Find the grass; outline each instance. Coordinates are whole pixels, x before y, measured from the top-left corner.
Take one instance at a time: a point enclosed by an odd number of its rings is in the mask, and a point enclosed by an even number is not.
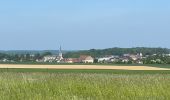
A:
[[[1,100],[58,100],[170,100],[170,71],[136,71],[114,70],[65,70],[59,69],[61,70],[43,69],[0,69],[0,94]]]
[[[0,73],[7,72],[22,73],[50,73],[48,74],[53,73],[73,73],[82,74],[86,73],[95,74],[133,74],[131,75],[138,74],[170,74],[170,71],[166,70],[154,70],[156,71],[148,70],[142,70],[144,71],[138,70],[109,70],[105,69],[107,70],[93,69],[94,70],[88,69],[67,69],[69,70],[65,69],[26,69],[20,68],[22,69],[10,68],[2,68],[1,70],[0,68]]]
[[[170,64],[151,64],[150,66],[154,67],[165,68],[170,68]]]

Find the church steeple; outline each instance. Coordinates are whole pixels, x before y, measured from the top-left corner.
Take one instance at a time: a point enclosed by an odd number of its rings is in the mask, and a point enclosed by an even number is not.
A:
[[[59,60],[61,61],[63,58],[62,49],[60,45],[59,54]]]

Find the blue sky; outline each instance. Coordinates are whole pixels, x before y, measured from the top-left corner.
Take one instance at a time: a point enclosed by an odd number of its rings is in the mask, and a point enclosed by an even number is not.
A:
[[[54,49],[58,49],[61,44],[63,49],[72,50],[86,49],[97,48],[120,47],[139,47],[143,46],[148,47],[165,47],[170,48],[170,8],[170,0],[1,0],[0,3],[0,50],[35,50]]]

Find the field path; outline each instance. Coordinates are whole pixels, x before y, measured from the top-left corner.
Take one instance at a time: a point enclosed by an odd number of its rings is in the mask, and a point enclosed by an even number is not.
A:
[[[150,66],[119,66],[103,65],[25,65],[9,64],[0,64],[0,68],[27,68],[25,69],[29,68],[33,69],[31,68],[42,69],[111,69],[115,70],[113,69],[122,70],[170,70],[170,69],[166,68],[148,67]]]

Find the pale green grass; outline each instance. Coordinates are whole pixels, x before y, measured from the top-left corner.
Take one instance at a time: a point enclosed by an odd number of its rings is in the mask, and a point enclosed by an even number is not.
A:
[[[170,98],[170,74],[117,74],[95,73],[51,73],[33,72],[27,73],[5,72],[1,72],[0,75],[0,100],[169,100]]]

